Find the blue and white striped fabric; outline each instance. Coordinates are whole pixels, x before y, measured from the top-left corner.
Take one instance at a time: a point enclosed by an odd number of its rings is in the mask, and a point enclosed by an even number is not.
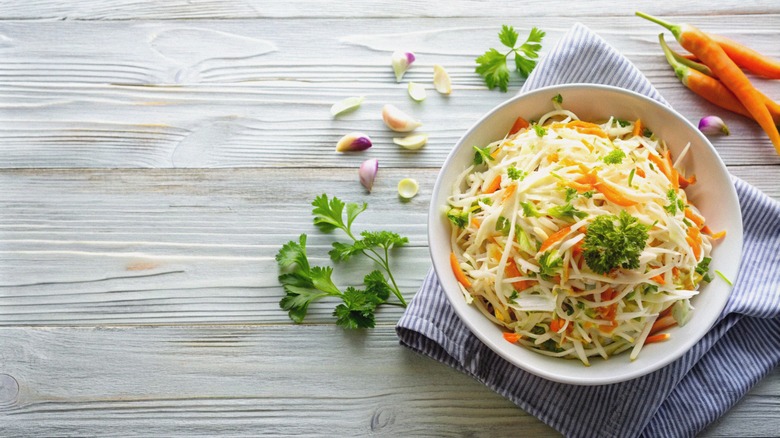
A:
[[[397,331],[402,344],[470,375],[567,436],[598,437],[651,436],[693,436],[728,410],[758,381],[780,363],[780,204],[746,183],[734,178],[744,220],[744,248],[740,275],[730,300],[719,322],[696,346],[677,361],[649,375],[627,382],[602,386],[578,386],[555,383],[520,370],[502,359],[477,339],[459,319],[450,306],[432,270],[398,324]],[[599,37],[584,26],[578,24],[548,53],[525,83],[524,90],[560,83],[585,82],[614,85],[642,93],[663,102],[662,97],[633,65]]]

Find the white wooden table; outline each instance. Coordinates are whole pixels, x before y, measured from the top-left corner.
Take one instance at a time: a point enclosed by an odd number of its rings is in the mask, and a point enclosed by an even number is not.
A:
[[[330,303],[312,308],[306,325],[293,325],[277,305],[282,294],[273,257],[281,244],[308,231],[313,255],[323,258],[329,242],[312,227],[309,202],[321,192],[371,204],[357,225],[375,229],[389,228],[409,237],[411,245],[397,253],[398,280],[407,297],[412,297],[429,266],[426,244],[426,211],[437,170],[456,139],[485,111],[509,97],[522,83],[514,79],[509,94],[487,90],[474,71],[474,57],[497,43],[496,33],[502,24],[545,29],[547,51],[575,21],[584,22],[631,59],[678,110],[693,121],[711,113],[725,117],[734,135],[713,140],[731,172],[780,199],[780,160],[759,128],[703,102],[682,87],[664,61],[655,37],[661,29],[632,15],[635,8],[731,36],[780,59],[780,4],[775,0],[715,2],[642,1],[635,4],[605,0],[561,6],[549,2],[269,1],[128,1],[62,2],[44,1],[0,3],[0,436],[102,435],[143,436],[198,435],[424,435],[545,436],[556,432],[473,380],[399,346],[393,330],[401,309],[382,309],[377,329],[350,333],[333,326]],[[775,435],[780,431],[780,373],[774,371],[724,417],[705,432],[706,436]],[[400,151],[378,116],[384,103],[394,103],[423,120],[431,142],[419,152]],[[405,79],[428,84],[429,98],[422,104],[412,103],[389,69],[390,52],[397,49],[413,50],[419,59]],[[344,155],[333,152],[337,139],[348,131],[365,131],[376,144],[363,154]],[[373,194],[367,195],[357,180],[357,166],[369,156],[380,159],[380,172]],[[455,82],[449,99],[436,94],[429,84],[434,63],[445,65]],[[328,107],[344,97],[367,95],[363,108],[335,121]],[[421,193],[409,203],[399,202],[394,185],[405,176],[420,181]],[[780,82],[757,81],[767,94],[780,99]],[[342,272],[340,282],[355,281],[364,264]]]

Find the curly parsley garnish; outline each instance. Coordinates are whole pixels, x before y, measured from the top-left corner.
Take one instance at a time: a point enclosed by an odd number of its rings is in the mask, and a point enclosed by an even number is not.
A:
[[[490,49],[476,59],[477,66],[475,71],[482,76],[489,89],[499,88],[502,92],[507,92],[510,72],[507,66],[507,60],[510,54],[514,54],[515,69],[523,78],[527,77],[536,65],[542,40],[546,33],[536,27],[532,28],[526,41],[520,46],[516,47],[519,35],[512,26],[503,25],[498,35],[501,43],[509,49],[505,54],[493,48]]]
[[[583,255],[586,263],[592,271],[601,274],[606,274],[616,268],[635,269],[639,266],[639,256],[647,244],[648,236],[648,227],[638,222],[636,218],[630,215],[625,211],[621,211],[619,216],[609,215],[600,215],[588,226],[583,246]]]
[[[342,291],[334,283],[331,277],[334,268],[310,265],[306,251],[307,234],[302,234],[297,242],[292,240],[283,246],[275,256],[281,273],[278,278],[286,293],[280,302],[280,307],[287,312],[294,322],[299,323],[304,320],[310,303],[326,297],[339,297],[342,301],[332,313],[337,317],[337,325],[346,328],[372,328],[375,323],[374,313],[377,306],[386,303],[392,293],[398,298],[400,305],[405,307],[406,303],[390,271],[389,258],[390,250],[408,243],[408,239],[390,231],[363,231],[358,239],[350,228],[357,216],[367,209],[367,204],[346,203],[335,197],[329,200],[325,193],[313,201],[314,224],[325,233],[339,228],[352,239],[351,243],[334,242],[329,255],[334,262],[345,261],[359,253],[376,262],[382,269],[369,272],[363,279],[364,289],[349,287]],[[388,281],[382,271],[387,275]]]

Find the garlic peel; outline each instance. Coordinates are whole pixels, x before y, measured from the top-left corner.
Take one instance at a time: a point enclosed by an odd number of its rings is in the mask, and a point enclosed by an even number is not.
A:
[[[372,146],[372,141],[367,135],[359,132],[352,132],[342,137],[338,142],[336,146],[336,152],[349,152],[366,150]]]
[[[378,170],[378,159],[369,159],[364,161],[361,165],[359,169],[359,178],[361,183],[368,191],[370,193],[372,189]]]
[[[350,97],[340,101],[332,105],[330,109],[330,112],[333,117],[339,116],[355,110],[360,107],[365,98],[363,95],[358,97]]]
[[[391,63],[397,82],[400,82],[405,72],[409,69],[411,65],[416,59],[415,55],[411,52],[396,51],[392,54]]]
[[[428,134],[415,134],[402,138],[393,138],[393,143],[402,147],[409,150],[416,150],[422,148],[427,142],[428,138]]]
[[[729,135],[730,131],[725,123],[720,117],[714,116],[706,116],[699,121],[698,127],[700,131],[706,134],[714,134],[721,133],[725,135]]]
[[[433,67],[433,81],[435,89],[440,93],[445,95],[449,95],[452,90],[451,81],[450,77],[445,69],[441,65],[435,64]]]
[[[422,124],[392,104],[386,104],[382,110],[382,118],[386,126],[392,130],[398,132],[410,132],[422,125]]]

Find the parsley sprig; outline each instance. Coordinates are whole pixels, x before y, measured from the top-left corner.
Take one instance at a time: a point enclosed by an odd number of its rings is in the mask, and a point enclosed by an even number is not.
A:
[[[523,78],[527,77],[536,65],[542,40],[546,33],[535,27],[532,28],[526,41],[520,46],[516,47],[519,36],[513,26],[503,25],[498,35],[500,42],[511,50],[503,53],[494,48],[490,49],[476,59],[477,66],[475,71],[483,77],[489,89],[500,88],[502,92],[507,92],[510,72],[507,66],[507,60],[510,54],[514,54],[515,69]]]
[[[337,325],[346,328],[369,328],[375,325],[375,309],[382,304],[393,304],[405,307],[406,303],[392,275],[389,262],[390,250],[408,243],[408,239],[390,231],[362,231],[359,239],[352,230],[352,225],[358,215],[367,209],[367,204],[346,203],[335,197],[329,199],[324,193],[313,201],[314,224],[323,232],[330,232],[339,228],[351,239],[352,243],[333,242],[329,256],[335,262],[343,262],[358,254],[362,254],[375,262],[382,269],[372,271],[363,278],[364,289],[349,287],[342,291],[332,280],[333,267],[311,266],[306,251],[307,234],[302,234],[297,242],[291,241],[281,247],[276,258],[281,273],[278,278],[286,293],[280,302],[280,307],[287,311],[293,322],[300,323],[306,317],[309,305],[313,302],[326,297],[339,297],[342,301],[332,313],[337,317]],[[398,298],[399,303],[388,302],[391,293]]]
[[[646,246],[648,238],[648,227],[623,210],[618,216],[610,215],[598,215],[588,227],[583,246],[583,255],[586,263],[592,271],[601,274],[606,274],[616,268],[636,269],[639,265],[639,256]]]

